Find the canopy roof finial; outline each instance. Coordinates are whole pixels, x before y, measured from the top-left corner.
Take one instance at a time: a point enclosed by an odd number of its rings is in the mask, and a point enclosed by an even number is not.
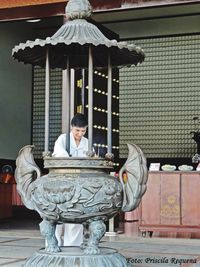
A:
[[[73,20],[76,19],[85,19],[90,17],[92,13],[92,8],[88,0],[69,0],[66,7],[65,11],[67,19]]]

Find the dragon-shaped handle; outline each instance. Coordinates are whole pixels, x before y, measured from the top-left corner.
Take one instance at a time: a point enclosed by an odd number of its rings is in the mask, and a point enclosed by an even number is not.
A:
[[[123,196],[122,211],[126,212],[129,211],[134,210],[138,206],[140,202],[142,197],[146,190],[146,186],[148,174],[146,162],[146,159],[142,151],[137,145],[133,144],[128,144],[129,153],[127,161],[125,163],[120,170],[119,174],[119,178],[123,188]],[[128,182],[124,182],[123,177],[123,173],[126,172],[128,178],[127,181]]]
[[[41,176],[41,174],[40,170],[36,164],[33,157],[32,151],[34,147],[33,145],[27,145],[20,150],[17,157],[16,162],[15,178],[17,185],[17,190],[21,197],[23,202],[27,208],[32,209],[34,209],[33,203],[31,199],[32,193],[34,189],[34,180]]]

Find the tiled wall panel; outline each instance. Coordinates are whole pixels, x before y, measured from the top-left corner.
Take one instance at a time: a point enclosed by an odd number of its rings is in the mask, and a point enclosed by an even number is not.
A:
[[[194,130],[194,124],[193,117],[200,115],[200,35],[192,35],[188,36],[166,37],[129,41],[140,46],[144,49],[146,57],[144,63],[135,67],[120,69],[120,158],[127,157],[127,150],[126,143],[135,143],[141,146],[147,157],[151,158],[158,157],[163,158],[192,157],[196,151],[196,144],[191,138],[190,131]]]
[[[44,118],[45,104],[45,70],[38,67],[34,67],[33,80],[34,87],[33,90],[33,117],[32,142],[35,146],[34,153],[35,158],[41,158],[44,150],[44,124],[45,116]],[[49,147],[50,151],[53,151],[54,142],[61,133],[61,108],[62,86],[62,74],[61,70],[56,69],[51,71],[50,76],[50,119],[49,126],[50,130],[49,143]]]

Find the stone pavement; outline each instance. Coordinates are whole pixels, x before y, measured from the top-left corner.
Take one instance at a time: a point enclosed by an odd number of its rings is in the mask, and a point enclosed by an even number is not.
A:
[[[123,234],[119,234],[115,237],[104,237],[100,245],[104,247],[109,247],[117,249],[121,254],[125,256],[130,264],[135,267],[175,267],[179,266],[184,267],[193,267],[200,266],[200,239],[190,239],[160,238],[145,238]],[[43,247],[44,247],[44,240],[39,231],[38,221],[28,222],[29,223],[19,221],[17,225],[9,225],[0,222],[0,266],[15,267],[21,267],[23,263],[29,257],[36,251]]]

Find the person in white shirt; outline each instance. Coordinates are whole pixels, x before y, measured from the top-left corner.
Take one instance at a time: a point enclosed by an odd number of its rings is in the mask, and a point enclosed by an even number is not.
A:
[[[71,121],[70,144],[70,151],[66,151],[66,141],[67,137],[66,134],[61,134],[56,141],[54,146],[54,150],[52,156],[55,157],[70,157],[68,156],[77,157],[86,157],[88,149],[88,139],[84,137],[85,133],[86,133],[88,124],[86,119],[83,114],[77,113]],[[72,224],[69,223],[65,224],[61,224],[56,226],[56,232],[55,232],[59,247],[60,246],[80,246],[83,241],[83,228],[82,224]]]

